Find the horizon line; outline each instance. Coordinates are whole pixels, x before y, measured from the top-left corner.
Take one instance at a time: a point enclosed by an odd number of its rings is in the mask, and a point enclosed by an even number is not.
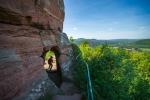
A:
[[[150,39],[150,38],[119,38],[106,39],[102,39],[90,38],[73,38],[76,39],[89,39],[102,40],[120,40],[118,39],[123,40],[136,40],[137,39],[137,40]]]

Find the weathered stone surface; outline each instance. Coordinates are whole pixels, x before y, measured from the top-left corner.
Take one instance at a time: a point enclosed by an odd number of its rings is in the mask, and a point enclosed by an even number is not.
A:
[[[62,52],[61,50],[62,54],[60,57],[61,64],[60,62],[61,65],[62,73],[64,79],[67,79],[72,80],[73,79],[72,72],[72,67],[71,69],[73,58],[73,51],[71,46],[68,46],[61,48]]]
[[[76,93],[80,94],[80,92],[78,88],[72,83],[70,82],[63,82],[61,86],[61,89],[65,95],[72,95]]]
[[[61,69],[62,69],[63,77],[67,77],[71,74],[67,74],[71,64],[70,57],[72,57],[67,55],[71,54],[71,48],[68,40],[66,35],[62,33],[64,17],[64,7],[63,0],[0,0],[0,100],[12,100],[10,99],[19,100],[34,100],[41,96],[45,90],[50,88],[52,92],[58,92],[53,83],[49,80],[45,70],[43,68],[43,59],[41,56],[45,47],[49,51],[53,46],[58,47],[61,54],[60,55],[59,61]]]
[[[21,94],[19,94],[21,95],[16,97],[12,100],[38,100],[39,97],[43,96],[48,92],[49,92],[53,95],[60,94],[62,94],[61,90],[57,87],[56,86],[51,80],[44,76],[46,76],[45,74],[47,73],[43,73],[39,75],[38,76],[36,80],[32,80],[32,83],[30,87],[29,86],[29,91],[24,92]]]
[[[73,95],[64,95],[66,96],[62,95],[57,95],[52,98],[52,100],[83,100],[81,98],[83,97],[79,94],[75,94]]]

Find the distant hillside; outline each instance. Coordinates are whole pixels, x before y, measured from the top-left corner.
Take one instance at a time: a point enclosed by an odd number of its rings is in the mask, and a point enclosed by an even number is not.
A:
[[[80,39],[77,39],[76,38],[75,43],[79,45],[80,44],[84,41],[88,41],[91,46],[96,46],[104,44],[107,44],[111,46],[120,47],[135,48],[150,48],[150,39],[118,39],[104,40],[90,39],[78,38]]]
[[[137,41],[136,40],[135,44],[146,45],[150,45],[150,39],[145,39]]]
[[[150,39],[141,39],[143,40],[139,40],[129,45],[134,46],[140,48],[150,48]]]

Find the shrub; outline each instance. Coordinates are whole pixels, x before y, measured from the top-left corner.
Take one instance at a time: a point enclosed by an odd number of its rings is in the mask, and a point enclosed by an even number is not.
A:
[[[86,72],[85,68],[86,66],[82,62],[86,61],[88,64],[90,68],[90,72],[92,81],[95,100],[149,100],[150,96],[150,54],[148,53],[139,52],[135,51],[128,51],[123,49],[113,48],[106,45],[101,46],[93,48],[89,46],[90,45],[83,43],[85,44],[81,44],[79,48],[78,47],[74,45],[74,48],[76,48],[74,52],[75,54],[82,53],[82,56],[79,57],[76,62],[75,66],[75,78],[77,85],[86,96],[86,89],[85,72]]]

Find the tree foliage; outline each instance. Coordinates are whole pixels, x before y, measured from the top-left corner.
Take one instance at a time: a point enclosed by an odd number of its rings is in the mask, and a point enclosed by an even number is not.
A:
[[[83,92],[86,96],[86,81],[82,81],[85,80],[85,74],[83,74],[87,71],[85,69],[85,65],[81,62],[83,62],[83,60],[87,62],[90,68],[90,72],[92,81],[95,100],[149,100],[150,96],[150,54],[145,52],[132,51],[128,51],[124,49],[114,48],[105,45],[93,48],[91,47],[87,44],[83,43],[84,44],[81,44],[76,53],[82,52],[82,56],[79,57],[76,62],[76,69],[75,78],[77,85]]]
[[[46,60],[48,60],[50,57],[55,55],[54,52],[53,52],[49,50],[46,54],[44,58]]]
[[[72,42],[73,44],[74,40],[74,39],[71,35],[69,38],[70,42]]]

